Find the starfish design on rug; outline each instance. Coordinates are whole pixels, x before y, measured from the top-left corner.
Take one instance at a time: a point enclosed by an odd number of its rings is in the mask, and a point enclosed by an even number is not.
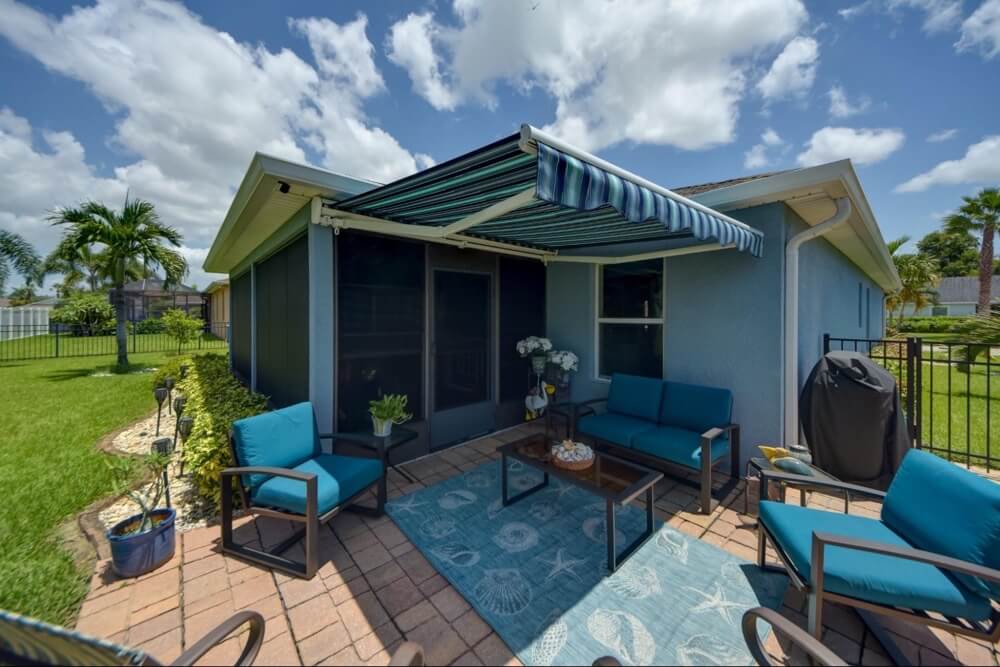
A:
[[[427,504],[427,502],[418,502],[416,496],[412,495],[403,499],[389,504],[392,509],[399,512],[404,512],[410,514],[418,514],[416,508]]]
[[[543,563],[547,564],[552,568],[546,577],[546,582],[562,573],[566,573],[571,575],[579,581],[580,577],[575,571],[575,567],[585,563],[587,559],[566,558],[564,555],[565,549],[561,548],[557,550],[554,560],[549,560],[541,559]]]
[[[564,483],[560,482],[556,482],[551,489],[557,496],[561,500],[565,496],[570,493],[574,491],[575,487],[571,484]]]
[[[703,598],[702,602],[691,608],[691,612],[697,614],[701,613],[716,612],[731,625],[735,625],[735,621],[732,614],[732,610],[737,610],[740,616],[747,608],[746,605],[739,602],[728,600],[724,592],[719,584],[715,582],[715,592],[712,594],[708,594],[703,591],[689,587],[684,587],[688,590],[698,594]]]

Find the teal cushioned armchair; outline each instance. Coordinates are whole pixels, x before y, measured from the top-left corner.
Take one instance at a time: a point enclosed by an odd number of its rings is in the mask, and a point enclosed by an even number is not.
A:
[[[761,497],[766,499],[769,482],[793,481],[808,488],[882,500],[881,517],[877,519],[799,507],[765,500],[760,503],[758,564],[764,568],[767,542],[771,542],[794,584],[809,596],[809,629],[818,639],[821,635],[823,600],[861,609],[864,618],[895,662],[905,659],[871,614],[892,616],[992,642],[1000,641],[1000,614],[995,605],[1000,599],[1000,485],[929,453],[911,449],[885,493],[853,485],[771,471],[762,473]]]
[[[320,436],[312,406],[306,402],[234,422],[230,439],[235,466],[222,471],[222,523],[223,551],[304,578],[312,578],[318,566],[318,528],[344,509],[380,516],[383,511],[387,493],[385,452],[379,451],[376,459],[322,453],[322,439],[334,439],[334,435]],[[304,524],[303,528],[268,552],[237,544],[233,540],[233,483],[234,479],[244,507],[255,514],[285,519]],[[299,563],[280,555],[304,537],[305,541],[306,563]],[[358,506],[354,503],[373,486],[377,488],[375,508]],[[339,434],[335,439],[349,439]]]

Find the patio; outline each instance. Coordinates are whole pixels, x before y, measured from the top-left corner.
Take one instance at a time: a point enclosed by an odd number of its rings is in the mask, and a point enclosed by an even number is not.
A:
[[[106,561],[99,562],[77,626],[79,630],[143,649],[167,662],[236,610],[255,609],[267,619],[266,640],[255,664],[387,664],[394,649],[405,639],[423,644],[428,664],[520,664],[502,640],[416,549],[387,516],[369,520],[350,513],[339,516],[321,533],[321,569],[311,581],[296,579],[220,555],[218,526],[178,534],[178,551],[172,562],[137,580],[115,580]],[[745,488],[742,482],[709,516],[697,513],[697,490],[667,478],[656,489],[657,516],[675,528],[748,561],[754,561],[756,540],[755,520],[742,514]],[[445,480],[497,457],[495,448],[540,427],[536,422],[491,435],[401,466],[416,482],[412,483],[393,470],[388,478],[390,499]],[[998,664],[998,647],[910,625],[889,625],[902,649],[914,664]],[[889,664],[884,653],[853,613],[830,605],[825,612],[824,643],[848,662],[860,664]],[[289,535],[290,527],[267,519],[241,521],[239,531],[269,547]],[[233,664],[241,648],[239,637],[222,644],[205,657],[203,664]],[[805,626],[804,599],[790,588],[779,612]],[[776,658],[799,665],[805,656],[786,653],[772,634],[767,645]],[[851,513],[877,515],[877,505],[853,501]],[[838,500],[812,494],[809,505],[838,508]],[[720,488],[728,480],[720,474],[714,485]],[[796,502],[795,491],[789,491],[788,502]],[[751,487],[751,508],[756,497]]]

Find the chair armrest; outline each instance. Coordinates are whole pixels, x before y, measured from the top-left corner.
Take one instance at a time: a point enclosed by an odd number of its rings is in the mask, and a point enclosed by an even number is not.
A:
[[[285,468],[253,466],[251,467],[233,467],[224,469],[221,473],[222,477],[255,474],[282,477],[307,482],[317,477],[316,473],[307,473]]]
[[[768,608],[759,607],[747,610],[742,619],[742,630],[745,642],[757,664],[767,666],[774,665],[760,641],[757,625],[758,618],[772,626],[773,631],[786,637],[793,645],[797,646],[811,657],[815,663],[827,667],[848,665],[847,663],[812,636],[796,625],[789,619]]]
[[[927,564],[956,573],[986,580],[995,583],[1000,583],[1000,571],[977,564],[936,553],[912,548],[886,544],[862,539],[853,538],[822,532],[813,532],[813,553],[822,553],[825,546],[831,546],[869,552]]]
[[[423,647],[419,644],[411,641],[406,641],[399,646],[393,654],[389,663],[390,667],[423,667],[424,663]]]
[[[178,657],[172,664],[181,667],[186,667],[192,665],[202,657],[211,649],[220,644],[231,635],[249,622],[249,637],[236,665],[252,665],[256,658],[263,641],[265,621],[261,614],[254,611],[241,611],[230,617],[206,635]]]
[[[576,403],[574,406],[574,423],[582,416],[589,414],[596,414],[597,412],[593,406],[602,403],[606,403],[608,399],[606,398],[598,398]]]
[[[724,426],[714,427],[701,434],[701,439],[704,440],[712,441],[724,435],[729,435],[734,431],[739,429],[739,424],[731,423]]]
[[[885,492],[858,485],[832,480],[825,480],[814,477],[774,470],[761,470],[762,486],[766,486],[770,481],[791,483],[801,487],[808,487],[812,490],[822,490],[826,489],[864,496],[881,500],[885,498]]]

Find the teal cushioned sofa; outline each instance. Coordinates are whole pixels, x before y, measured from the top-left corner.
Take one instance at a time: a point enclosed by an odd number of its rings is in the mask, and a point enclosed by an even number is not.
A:
[[[739,427],[731,422],[733,399],[730,390],[617,373],[612,377],[607,398],[588,401],[577,406],[574,433],[587,437],[599,446],[617,448],[620,455],[654,466],[662,462],[699,472],[701,512],[711,512],[712,468],[729,454],[733,481],[739,478]],[[604,403],[605,410],[599,413],[595,406]]]

